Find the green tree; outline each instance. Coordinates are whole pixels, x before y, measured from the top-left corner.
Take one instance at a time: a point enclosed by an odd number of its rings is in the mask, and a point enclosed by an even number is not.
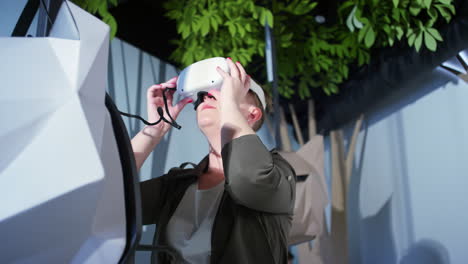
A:
[[[336,14],[338,18],[335,24],[320,24],[316,20],[314,11],[318,3],[310,0],[296,0],[272,1],[236,0],[193,0],[187,1],[169,0],[164,3],[167,17],[176,21],[179,38],[171,41],[178,46],[170,57],[183,67],[202,59],[218,56],[230,57],[248,66],[249,72],[263,73],[265,43],[264,38],[264,26],[266,22],[273,27],[276,38],[279,82],[279,93],[287,99],[296,94],[303,99],[310,97],[310,88],[321,88],[327,94],[338,93],[340,84],[348,78],[350,67],[363,65],[369,63],[372,49],[394,46],[398,42],[403,42],[419,51],[424,47],[431,51],[436,51],[437,43],[443,40],[436,27],[442,21],[448,23],[456,12],[451,0],[348,0],[340,2]]]

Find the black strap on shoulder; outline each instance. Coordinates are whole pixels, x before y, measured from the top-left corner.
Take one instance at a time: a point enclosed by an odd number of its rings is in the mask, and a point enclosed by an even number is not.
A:
[[[191,165],[194,169],[197,165],[191,162],[185,162],[181,164],[180,167],[182,169],[186,169],[184,168],[188,165]]]

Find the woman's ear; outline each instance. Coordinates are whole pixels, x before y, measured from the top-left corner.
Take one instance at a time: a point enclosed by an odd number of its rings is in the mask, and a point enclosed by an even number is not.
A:
[[[249,114],[247,119],[249,124],[253,124],[262,118],[262,112],[260,108],[255,106],[251,106],[249,110]]]

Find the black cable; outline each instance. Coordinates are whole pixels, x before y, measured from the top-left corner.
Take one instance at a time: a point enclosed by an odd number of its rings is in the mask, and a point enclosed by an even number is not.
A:
[[[172,122],[170,124],[176,128],[179,129],[181,128],[181,126],[177,124],[177,123],[172,117],[168,108],[167,99],[165,94],[167,90],[176,90],[176,88],[165,88],[165,89],[163,93],[163,97],[166,111],[168,115]],[[167,122],[165,119],[164,120]]]
[[[157,111],[160,116],[160,119],[152,124],[140,116],[139,115],[135,115],[123,112],[117,109],[120,114],[129,117],[138,119],[144,123],[145,124],[151,126],[156,125],[163,121],[178,129],[181,129],[181,127],[172,117],[169,110],[167,102],[166,92],[169,90],[176,90],[176,88],[166,88],[163,92],[163,98],[167,115],[168,115],[171,120],[167,120],[164,116],[164,112],[162,108],[163,107],[159,107],[158,106]]]
[[[140,116],[139,115],[135,115],[123,112],[119,110],[117,111],[122,115],[133,118],[136,118],[142,121],[144,124],[149,125],[151,126],[156,125],[159,123],[160,123],[161,119],[160,118],[157,122],[151,123],[150,123],[144,119]]]
[[[15,26],[11,35],[13,37],[22,37],[26,35],[29,28],[32,23],[33,20],[38,9],[40,4],[38,0],[28,0]]]

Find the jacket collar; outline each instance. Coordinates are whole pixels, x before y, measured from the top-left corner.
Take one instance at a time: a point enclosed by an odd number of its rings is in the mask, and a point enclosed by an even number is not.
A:
[[[173,176],[169,177],[169,179],[177,179],[190,178],[194,177],[196,179],[199,177],[208,170],[209,164],[209,156],[207,155],[197,164],[196,164],[189,162],[182,163],[179,167],[172,168],[169,172],[169,174],[173,173]],[[193,168],[185,168],[189,165],[193,165]]]
[[[209,167],[209,155],[207,155],[195,166],[194,171],[195,172],[197,176],[199,176],[207,171]]]

